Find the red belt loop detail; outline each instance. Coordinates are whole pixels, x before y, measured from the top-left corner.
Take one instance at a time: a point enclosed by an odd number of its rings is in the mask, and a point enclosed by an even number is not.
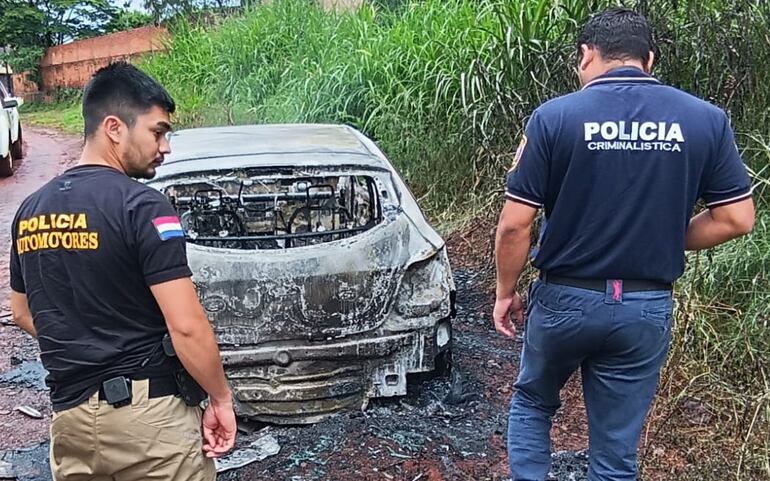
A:
[[[617,302],[619,302],[622,298],[622,285],[620,280],[614,280],[612,281],[613,289],[613,300]]]

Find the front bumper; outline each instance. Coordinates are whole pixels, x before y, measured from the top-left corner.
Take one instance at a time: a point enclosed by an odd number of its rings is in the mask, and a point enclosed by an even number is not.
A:
[[[246,347],[222,347],[221,356],[236,402],[236,413],[243,417],[280,424],[306,424],[318,422],[341,410],[364,407],[370,398],[406,395],[407,374],[434,371],[436,357],[451,350],[451,324],[448,318],[430,327],[405,332],[385,333],[327,342]]]

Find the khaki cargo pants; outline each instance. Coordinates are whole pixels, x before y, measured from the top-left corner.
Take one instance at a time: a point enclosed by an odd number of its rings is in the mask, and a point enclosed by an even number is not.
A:
[[[135,380],[132,384],[133,396],[132,405],[116,408],[98,399],[98,393],[74,408],[54,413],[51,426],[50,463],[54,481],[128,481],[151,480],[184,481],[214,481],[216,476],[213,460],[206,458],[202,452],[201,411],[198,407],[189,407],[178,397],[170,396],[148,399],[148,380]]]

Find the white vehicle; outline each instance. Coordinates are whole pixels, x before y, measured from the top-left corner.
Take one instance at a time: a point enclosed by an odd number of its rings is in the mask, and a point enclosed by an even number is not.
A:
[[[22,131],[17,107],[23,103],[23,99],[11,96],[2,83],[0,83],[0,100],[2,109],[0,111],[0,177],[4,177],[11,176],[13,172],[13,161],[22,158],[23,154],[22,143]]]

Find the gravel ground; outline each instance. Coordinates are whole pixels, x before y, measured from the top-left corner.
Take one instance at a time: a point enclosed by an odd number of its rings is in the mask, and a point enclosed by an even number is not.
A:
[[[35,361],[38,354],[37,343],[10,323],[8,302],[10,291],[8,269],[10,242],[10,229],[13,217],[23,199],[59,173],[75,163],[80,153],[81,143],[79,139],[43,130],[25,127],[25,158],[16,162],[14,175],[0,180],[0,354],[0,374],[15,369],[22,360]],[[24,385],[0,383],[0,450],[30,445],[47,439],[50,408],[47,391]],[[20,405],[32,406],[43,414],[43,419],[31,419],[13,409]]]

